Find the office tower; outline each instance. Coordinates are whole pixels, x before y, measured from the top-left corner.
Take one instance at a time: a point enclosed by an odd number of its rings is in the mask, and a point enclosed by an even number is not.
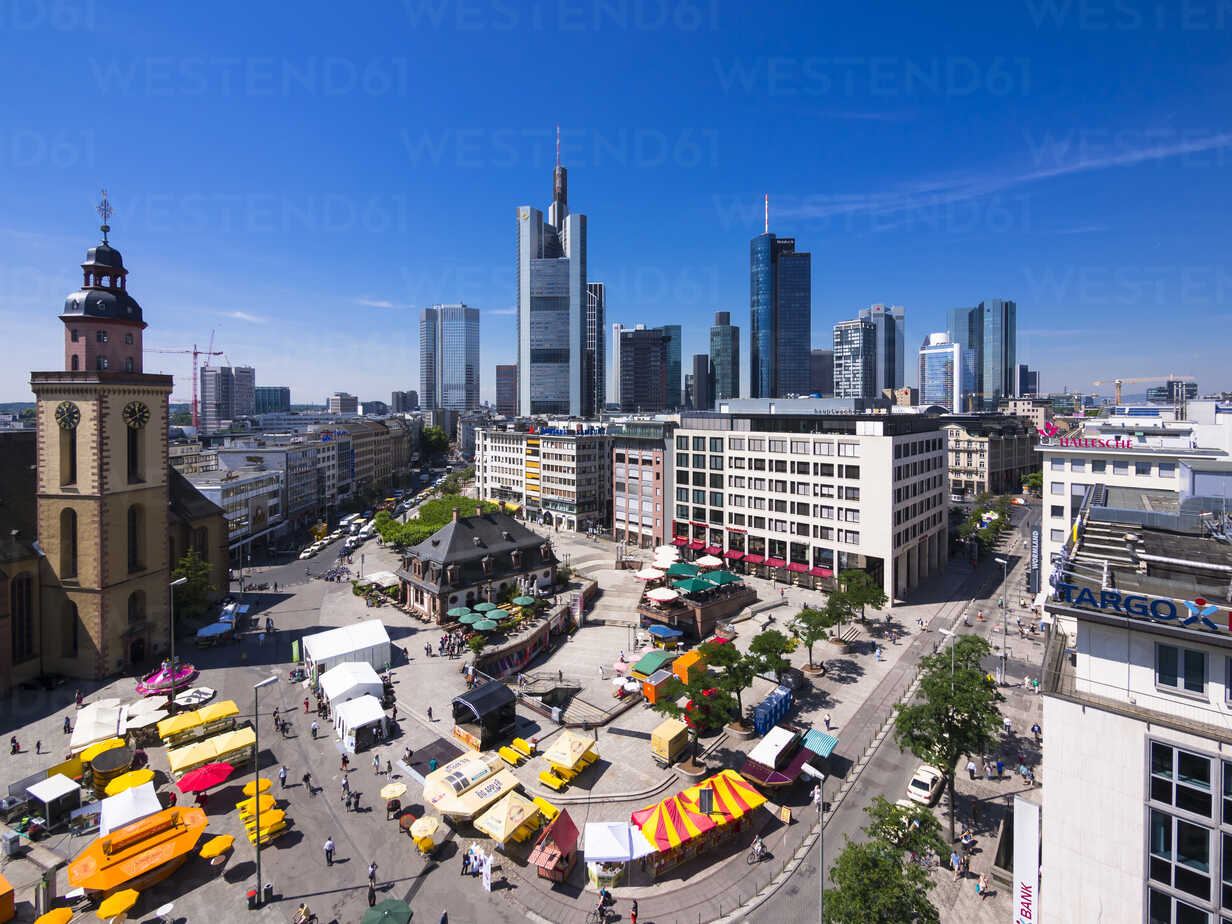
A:
[[[419,409],[418,392],[414,390],[409,390],[405,391],[393,391],[391,394],[391,406],[393,413],[405,413],[415,411]]]
[[[715,312],[714,326],[710,327],[710,351],[709,355],[712,386],[712,402],[715,406],[721,401],[740,397],[740,367],[739,328],[731,325],[729,312]]]
[[[668,337],[667,345],[668,357],[667,361],[666,408],[675,408],[681,406],[682,394],[681,390],[682,382],[682,329],[680,325],[662,325],[658,328]]]
[[[972,308],[957,308],[949,310],[947,332],[953,342],[958,343],[964,351],[971,350],[971,375],[964,383],[964,409],[981,410],[995,410],[1000,400],[1016,393],[1016,302],[991,298]]]
[[[444,408],[461,411],[471,410],[479,406],[480,375],[479,358],[479,311],[464,304],[435,306],[421,310],[420,327],[420,363],[421,399],[426,409]]]
[[[684,403],[683,407],[691,410],[695,409],[694,404],[694,373],[690,372],[684,376]]]
[[[661,328],[648,329],[639,324],[632,330],[626,329],[621,332],[620,360],[621,364],[621,411],[628,413],[638,412],[647,413],[661,412],[668,407],[667,378],[669,335]]]
[[[613,405],[620,406],[620,353],[621,333],[624,329],[623,324],[616,322],[611,325],[610,352],[610,361],[608,373],[607,401]]]
[[[795,238],[778,238],[768,231],[768,206],[766,232],[752,239],[750,246],[750,395],[755,398],[779,397],[808,394],[810,390],[809,352],[811,344],[811,254],[795,252]]]
[[[327,413],[332,414],[346,414],[353,415],[358,413],[358,407],[359,403],[357,397],[344,392],[338,392],[331,395],[327,400]]]
[[[834,395],[834,351],[830,349],[816,349],[811,351],[810,358],[810,393],[822,397],[829,397]]]
[[[498,413],[507,416],[517,416],[518,412],[517,400],[518,396],[517,366],[514,364],[496,365],[496,404]]]
[[[228,422],[255,413],[255,370],[251,367],[238,367],[205,365],[200,370],[200,419],[202,431],[207,434],[223,429]]]
[[[605,284],[601,282],[588,282],[587,287],[586,338],[585,351],[585,378],[583,398],[583,416],[594,417],[603,412],[606,402],[605,317]]]
[[[952,412],[958,412],[962,409],[963,379],[962,347],[952,341],[947,332],[928,334],[920,348],[918,357],[919,379],[919,403],[924,406],[935,405],[943,407]]]
[[[694,354],[692,363],[693,393],[692,407],[696,410],[711,410],[714,406],[713,373],[710,367],[709,355],[705,354]]]
[[[290,412],[290,388],[285,386],[256,386],[254,390],[254,405],[256,414]]]
[[[559,165],[559,149],[554,174],[553,200],[545,222],[542,212],[527,205],[517,208],[518,253],[517,294],[519,409],[521,414],[554,414],[581,415],[584,409],[586,320],[588,304],[586,236],[586,216],[569,212],[567,201],[567,178],[565,168]]]
[[[1017,396],[1022,397],[1033,396],[1039,394],[1039,373],[1030,369],[1027,364],[1017,364]]]
[[[859,318],[873,321],[875,330],[876,370],[876,388],[879,395],[883,389],[901,389],[905,382],[905,310],[903,306],[888,306],[878,303],[860,311]]]
[[[881,396],[875,385],[876,375],[876,350],[875,346],[876,328],[871,320],[858,318],[836,324],[833,329],[833,362],[834,396],[840,398],[873,398]]]
[[[1152,403],[1181,404],[1188,400],[1196,399],[1199,391],[1198,383],[1175,379],[1171,379],[1160,385],[1147,387],[1146,395],[1147,401]]]

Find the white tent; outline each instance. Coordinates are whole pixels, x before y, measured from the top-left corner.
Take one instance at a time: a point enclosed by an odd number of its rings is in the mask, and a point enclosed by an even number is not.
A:
[[[73,780],[62,774],[56,773],[26,789],[29,796],[43,804],[43,814],[50,827],[54,828],[73,810],[80,806],[81,798],[81,787]]]
[[[304,659],[310,669],[315,669],[319,675],[344,662],[365,662],[380,671],[390,664],[390,638],[381,620],[370,620],[364,622],[331,630],[305,637],[303,641]]]
[[[87,705],[77,711],[69,748],[71,753],[76,754],[93,744],[122,734],[126,710],[117,699],[104,699]]]
[[[382,697],[384,690],[383,684],[373,667],[365,662],[345,662],[323,673],[318,680],[323,694],[333,708],[338,708],[341,704],[364,695],[371,695],[378,698]]]
[[[375,696],[364,695],[341,704],[334,711],[334,720],[335,728],[348,749],[354,751],[357,733],[361,729],[368,726],[379,725],[383,728],[385,716],[380,702]]]
[[[583,851],[587,862],[605,862],[609,863],[626,862],[654,853],[655,849],[638,829],[625,822],[589,822],[585,825],[583,841]]]
[[[386,588],[398,586],[400,582],[399,578],[391,571],[384,570],[371,573],[358,580],[360,584],[374,584],[382,588]]]
[[[100,835],[105,835],[114,829],[154,814],[162,810],[162,806],[155,792],[153,781],[139,786],[130,788],[114,796],[101,800]]]

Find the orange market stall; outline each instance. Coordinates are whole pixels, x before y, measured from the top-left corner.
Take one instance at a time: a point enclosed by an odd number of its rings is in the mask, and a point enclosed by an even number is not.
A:
[[[536,867],[539,877],[556,882],[565,882],[575,865],[577,855],[578,831],[567,810],[562,810],[550,824],[543,829],[530,854],[528,862]]]
[[[683,684],[688,684],[691,679],[706,672],[706,662],[700,651],[692,650],[678,657],[671,665],[672,672]]]

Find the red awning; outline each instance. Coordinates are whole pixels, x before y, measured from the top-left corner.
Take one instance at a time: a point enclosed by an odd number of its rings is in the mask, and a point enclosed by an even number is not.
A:
[[[713,545],[705,548],[705,553],[709,555],[718,556],[722,554],[722,550],[720,546]]]
[[[751,564],[762,564],[765,560],[763,556],[755,553],[747,553],[744,557],[744,561]]]
[[[739,560],[744,557],[744,553],[742,551],[734,549],[729,549],[724,555],[725,558],[731,560]]]
[[[833,571],[829,569],[821,567],[812,567],[808,573],[814,576],[824,578],[833,577]]]
[[[703,542],[694,540],[696,541],[691,541],[688,545],[689,549],[696,551],[700,551],[705,547]]]
[[[673,537],[672,544],[676,546],[683,546],[689,544],[689,539],[682,537]]]
[[[777,558],[766,558],[764,563],[769,567],[778,568],[784,567],[786,563],[785,560]]]
[[[799,573],[807,573],[808,569],[807,565],[795,562],[791,562],[786,565],[788,570]]]

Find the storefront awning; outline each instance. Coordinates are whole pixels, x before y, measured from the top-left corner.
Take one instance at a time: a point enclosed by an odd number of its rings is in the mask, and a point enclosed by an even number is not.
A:
[[[785,560],[778,558],[765,558],[764,564],[769,567],[776,568],[782,568],[786,564]]]
[[[808,573],[813,576],[823,578],[828,578],[833,576],[833,571],[830,569],[822,567],[811,567]]]
[[[798,573],[808,573],[808,566],[804,564],[796,562],[790,562],[786,565],[787,570]]]
[[[750,564],[759,565],[766,561],[762,555],[754,553],[749,553],[744,556],[744,561]]]
[[[811,751],[819,757],[828,758],[837,745],[838,741],[837,737],[825,733],[810,729],[805,735],[801,746]]]
[[[688,546],[691,550],[698,551],[702,550],[705,546],[703,542],[694,540],[689,542]]]
[[[707,555],[712,555],[717,556],[722,554],[722,550],[720,546],[716,545],[711,545],[704,550]]]
[[[734,549],[729,549],[724,554],[725,558],[733,561],[742,559],[745,555],[742,551]]]
[[[672,541],[672,545],[677,547],[684,546],[689,544],[689,539],[682,537],[674,537]]]

